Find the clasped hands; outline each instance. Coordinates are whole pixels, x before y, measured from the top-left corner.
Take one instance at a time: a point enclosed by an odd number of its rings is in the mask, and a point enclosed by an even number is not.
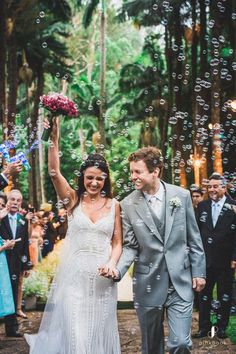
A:
[[[107,278],[115,279],[118,278],[119,274],[115,266],[114,262],[108,262],[107,264],[103,265],[101,265],[98,269],[98,274]]]

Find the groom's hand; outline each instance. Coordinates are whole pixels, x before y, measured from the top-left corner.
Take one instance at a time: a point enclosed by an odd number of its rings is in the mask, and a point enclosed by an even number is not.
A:
[[[205,278],[199,278],[197,277],[192,279],[193,288],[196,292],[200,292],[205,286],[206,282]]]

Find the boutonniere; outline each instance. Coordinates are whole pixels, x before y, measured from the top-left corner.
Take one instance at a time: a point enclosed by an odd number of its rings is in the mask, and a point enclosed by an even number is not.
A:
[[[25,225],[25,221],[21,218],[17,218],[19,219],[17,220],[19,224],[24,225]]]
[[[181,201],[178,197],[173,197],[175,198],[170,199],[169,203],[172,208],[171,215],[172,215],[175,210],[176,212],[176,209],[181,207],[182,206],[182,202]]]
[[[225,203],[223,207],[228,210],[234,211],[234,205],[233,204]]]

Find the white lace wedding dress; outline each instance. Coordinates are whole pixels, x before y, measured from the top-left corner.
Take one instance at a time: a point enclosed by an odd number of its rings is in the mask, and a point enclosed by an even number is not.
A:
[[[74,209],[73,214],[69,219],[68,232],[64,242],[60,264],[57,270],[52,286],[38,335],[24,335],[30,347],[30,354],[120,354],[120,346],[118,330],[116,309],[117,303],[117,285],[111,280],[98,275],[98,267],[108,261],[111,249],[110,245],[114,227],[115,213],[115,200],[113,199],[110,213],[94,223],[81,211],[81,203]]]

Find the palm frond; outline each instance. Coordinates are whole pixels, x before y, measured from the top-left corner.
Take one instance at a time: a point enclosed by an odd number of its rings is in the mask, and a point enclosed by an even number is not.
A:
[[[85,9],[84,15],[83,18],[83,24],[84,28],[87,28],[91,23],[93,14],[97,7],[99,3],[99,0],[90,0]]]

